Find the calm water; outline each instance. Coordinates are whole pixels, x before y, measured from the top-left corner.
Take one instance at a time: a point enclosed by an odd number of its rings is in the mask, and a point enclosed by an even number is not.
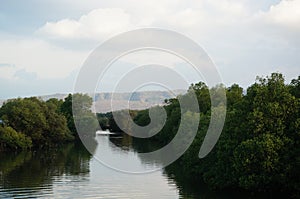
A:
[[[0,198],[230,198],[229,194],[216,194],[210,191],[203,185],[180,179],[176,173],[160,170],[146,174],[128,174],[116,171],[105,166],[88,153],[82,145],[76,144],[69,144],[54,150],[16,153],[10,153],[0,154]],[[96,137],[98,145],[95,149],[96,157],[112,158],[115,166],[125,168],[127,167],[141,169],[157,169],[159,165],[150,161],[141,160],[138,155],[138,150],[142,145],[134,146],[131,138],[127,136],[117,137],[113,137],[105,135],[99,135]]]

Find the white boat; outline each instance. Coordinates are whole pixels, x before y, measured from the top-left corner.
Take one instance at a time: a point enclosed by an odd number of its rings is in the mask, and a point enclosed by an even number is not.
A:
[[[113,133],[107,130],[106,131],[98,130],[97,132],[96,130],[96,135],[115,135],[115,133]]]

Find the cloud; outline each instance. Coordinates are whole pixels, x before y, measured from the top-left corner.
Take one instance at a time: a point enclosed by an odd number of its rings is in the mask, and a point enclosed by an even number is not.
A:
[[[69,75],[69,76],[65,78],[45,79],[35,79],[34,74],[31,74],[26,71],[21,70],[16,74],[23,77],[17,77],[14,79],[9,79],[0,77],[1,92],[0,99],[3,99],[30,96],[37,96],[58,93],[65,93],[72,92],[73,83],[75,79],[76,75],[73,73]]]
[[[0,59],[2,63],[8,63],[0,68],[0,76],[7,79],[12,77],[12,79],[16,78],[15,74],[18,70],[25,69],[29,73],[35,73],[37,76],[37,78],[61,78],[66,77],[74,70],[79,68],[86,58],[89,52],[84,52],[67,50],[61,47],[59,47],[42,40],[32,39],[17,39],[1,40],[0,38]],[[10,67],[14,65],[16,67]]]
[[[12,67],[15,67],[15,65],[7,63],[0,63],[0,67],[10,67],[8,68]]]
[[[2,65],[0,68],[0,78],[10,79],[13,78],[15,72],[15,68],[13,66],[12,68],[10,64],[5,64],[7,65]]]
[[[66,39],[72,40],[85,39],[89,39],[98,41],[102,41],[116,34],[136,28],[153,26],[180,30],[186,28],[199,29],[204,32],[206,28],[211,28],[220,25],[226,25],[234,23],[241,20],[241,18],[247,16],[248,12],[245,3],[240,3],[240,1],[234,1],[230,0],[218,1],[205,0],[201,1],[188,1],[185,3],[178,1],[162,0],[158,2],[143,2],[136,0],[130,0],[130,2],[124,5],[124,2],[116,1],[109,6],[117,6],[113,7],[94,9],[76,19],[71,19],[67,18],[52,22],[48,22],[41,27],[35,32],[45,38],[65,40]]]
[[[87,14],[82,16],[77,20],[71,19],[63,19],[59,21],[55,22],[48,22],[36,32],[51,38],[72,39],[91,39],[100,40],[106,37],[112,33],[116,34],[121,31],[128,30],[133,27],[135,27],[131,23],[131,19],[130,15],[126,13],[123,9],[117,8],[107,8],[103,9],[96,9],[91,11]]]
[[[35,80],[37,77],[36,73],[32,72],[25,71],[27,70],[23,68],[24,69],[21,69],[17,71],[14,73],[14,77],[16,77],[20,79],[31,80]]]
[[[41,13],[41,20],[45,20],[39,28],[32,30],[35,34],[31,35],[25,33],[21,39],[10,33],[8,37],[0,34],[0,79],[2,83],[9,82],[16,86],[39,87],[40,91],[48,88],[48,83],[57,81],[61,83],[74,71],[78,70],[87,57],[90,51],[106,39],[125,31],[145,27],[156,27],[174,30],[186,35],[202,45],[217,65],[226,84],[237,83],[246,86],[253,82],[255,75],[266,75],[279,69],[288,77],[294,77],[299,70],[299,54],[300,8],[300,0],[277,0],[263,1],[241,0],[223,0],[219,1],[209,0],[188,0],[184,1],[176,0],[143,1],[137,0],[115,0],[109,1],[91,0],[87,3],[80,0],[54,0],[55,4],[51,2],[52,8],[45,13]],[[146,60],[145,56],[137,53],[137,58],[125,60],[130,63],[139,63],[139,59]],[[155,57],[164,64],[170,63],[156,55],[148,55],[148,60],[153,61]],[[63,88],[56,85],[51,87],[51,92]],[[35,28],[42,21],[34,21]],[[67,9],[58,9],[57,13],[53,14],[58,7]]]
[[[281,2],[276,5],[272,5],[268,11],[266,12],[259,12],[258,17],[263,19],[266,22],[272,25],[276,25],[281,27],[283,28],[287,28],[296,31],[300,31],[300,1],[298,0],[282,0]]]

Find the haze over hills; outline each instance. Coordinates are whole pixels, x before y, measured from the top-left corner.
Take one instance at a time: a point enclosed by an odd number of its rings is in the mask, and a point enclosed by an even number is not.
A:
[[[180,94],[183,94],[187,91],[178,89],[171,92],[165,91],[143,91],[130,93],[126,92],[122,93],[111,93],[107,92],[103,93],[97,93],[94,98],[94,102],[93,111],[96,112],[103,113],[108,112],[112,110],[111,103],[113,98],[113,110],[120,110],[129,108],[133,110],[139,110],[151,107],[157,105],[162,105],[165,99],[173,98]],[[63,99],[69,94],[61,94],[57,94],[38,96],[38,97],[45,101],[51,98]],[[7,100],[0,100],[0,107],[5,101]]]
[[[129,108],[133,110],[139,110],[151,107],[157,105],[161,105],[163,104],[165,99],[173,98],[180,94],[182,94],[186,92],[185,90],[175,90],[171,93],[167,91],[145,91],[129,93],[100,93],[95,96],[95,102],[94,107],[96,110],[96,112],[104,113],[112,110],[111,106],[111,102],[113,98],[113,110],[120,110]]]

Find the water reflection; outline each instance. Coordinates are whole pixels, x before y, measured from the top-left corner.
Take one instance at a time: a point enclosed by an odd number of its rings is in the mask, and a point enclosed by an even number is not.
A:
[[[116,149],[116,148],[120,149],[124,151],[128,151],[133,150],[133,144],[132,146],[133,139],[132,137],[126,134],[117,134],[115,135],[107,135],[109,136],[109,140],[111,144],[111,147]]]
[[[162,148],[160,144],[146,139],[139,139],[133,138],[127,135],[97,135],[94,146],[94,157],[80,144],[69,144],[46,151],[40,150],[31,152],[11,153],[0,153],[0,198],[110,198],[199,198],[204,199],[209,198],[245,198],[245,195],[236,194],[236,197],[231,193],[216,193],[212,191],[204,184],[198,180],[187,179],[181,171],[181,165],[175,163],[164,169],[151,173],[139,175],[135,174],[130,174],[114,170],[101,164],[95,157],[101,157],[101,160],[114,166],[139,171],[150,170],[154,170],[160,167],[161,163],[157,160],[144,158],[140,153],[149,152]],[[249,194],[246,198],[252,198]]]
[[[31,152],[27,151],[19,153],[0,153],[0,194],[9,197],[21,197],[23,193],[27,195],[37,196],[43,192],[51,192],[53,183],[57,178],[59,176],[81,176],[81,179],[89,175],[89,163],[91,156],[81,144],[66,144],[66,145],[45,151],[40,150]]]
[[[184,198],[189,198],[193,199],[198,198],[204,199],[221,198],[231,198],[232,195],[228,194],[214,192],[206,185],[200,180],[194,179],[188,179],[182,172],[181,165],[176,162],[164,169],[162,175],[167,179],[167,183],[171,186],[176,187],[179,192],[179,196],[177,197]],[[139,153],[143,153],[150,152],[157,150],[163,146],[163,144],[150,140],[138,138],[134,138],[125,134],[121,139],[117,139],[113,136],[109,136],[109,140],[115,148],[121,148],[125,150],[136,152],[136,153],[140,160],[143,165],[155,165],[159,167],[163,164],[158,161],[160,159],[145,159],[145,156],[139,156]]]

